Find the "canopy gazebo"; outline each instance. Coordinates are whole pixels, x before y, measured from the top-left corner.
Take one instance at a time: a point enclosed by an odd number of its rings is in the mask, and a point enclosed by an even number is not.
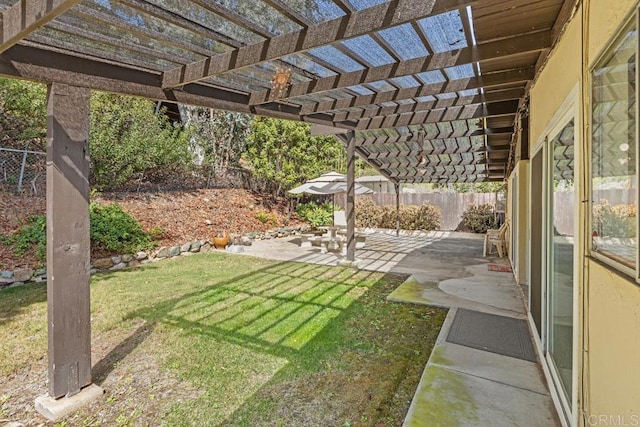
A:
[[[356,153],[397,186],[400,182],[435,183],[499,181],[505,179],[516,158],[527,158],[527,94],[533,80],[574,9],[576,0],[309,0],[305,1],[253,0],[234,2],[223,0],[0,0],[0,75],[49,83],[47,167],[47,262],[49,325],[49,397],[71,396],[91,383],[89,298],[88,145],[89,91],[93,89],[145,97],[165,102],[188,104],[325,125],[344,142],[348,155],[347,187],[348,259],[353,260],[355,252],[353,202]],[[513,148],[517,139],[523,141],[518,152]]]

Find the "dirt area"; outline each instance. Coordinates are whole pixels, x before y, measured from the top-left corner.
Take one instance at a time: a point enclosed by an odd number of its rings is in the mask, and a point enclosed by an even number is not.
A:
[[[128,212],[138,219],[146,230],[150,230],[159,228],[163,231],[158,242],[159,246],[182,244],[190,240],[213,238],[217,232],[224,231],[232,236],[255,231],[264,231],[281,226],[294,226],[302,224],[296,218],[288,218],[288,200],[282,199],[274,200],[272,196],[253,193],[247,190],[235,189],[206,189],[190,191],[157,193],[105,193],[92,198],[99,203],[118,203]],[[28,216],[45,214],[46,209],[45,197],[20,196],[0,190],[0,235],[9,235],[18,229]],[[0,269],[7,270],[24,267],[35,267],[40,264],[33,251],[17,257],[10,246],[0,244]],[[98,253],[94,251],[91,256],[95,259],[110,254]],[[267,222],[259,221],[258,216],[262,211],[265,215],[260,217]]]

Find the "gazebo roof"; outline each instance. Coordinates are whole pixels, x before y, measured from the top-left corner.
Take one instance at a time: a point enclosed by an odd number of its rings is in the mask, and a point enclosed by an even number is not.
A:
[[[393,182],[473,182],[501,180],[507,175],[515,133],[520,129],[515,115],[526,107],[526,95],[533,79],[574,8],[576,0],[241,0],[0,0],[2,19],[0,35],[0,74],[45,82],[57,82],[161,100],[321,124],[355,131],[356,151]],[[271,87],[277,69],[291,69],[291,83],[285,94],[276,94]]]

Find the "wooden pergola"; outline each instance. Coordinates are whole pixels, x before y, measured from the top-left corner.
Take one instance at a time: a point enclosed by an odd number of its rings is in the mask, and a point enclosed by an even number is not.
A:
[[[353,189],[354,155],[359,155],[395,184],[501,181],[507,177],[516,156],[527,158],[527,91],[575,8],[576,0],[175,0],[0,0],[0,75],[49,83],[47,201],[48,218],[49,394],[55,398],[75,393],[91,382],[89,317],[88,170],[88,131],[89,93],[91,89],[134,95],[171,103],[181,103],[305,122],[341,129],[339,136],[347,146],[349,189]],[[353,260],[355,250],[352,190],[348,198],[348,259]],[[284,91],[274,91],[273,80],[280,70],[287,70],[290,79]],[[522,152],[515,153],[516,140]]]

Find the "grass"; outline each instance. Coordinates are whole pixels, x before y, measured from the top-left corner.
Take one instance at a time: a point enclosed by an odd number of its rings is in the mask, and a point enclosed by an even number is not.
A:
[[[70,418],[68,425],[117,425],[278,426],[308,425],[347,426],[393,426],[401,424],[443,321],[446,310],[387,302],[385,298],[406,277],[305,264],[267,261],[254,258],[215,253],[182,258],[134,270],[93,276],[91,287],[94,378],[107,392],[104,399]],[[25,372],[46,368],[46,288],[42,284],[0,291],[0,396],[9,396],[1,409],[12,420],[12,399],[32,402],[33,396],[19,396],[8,386]]]

